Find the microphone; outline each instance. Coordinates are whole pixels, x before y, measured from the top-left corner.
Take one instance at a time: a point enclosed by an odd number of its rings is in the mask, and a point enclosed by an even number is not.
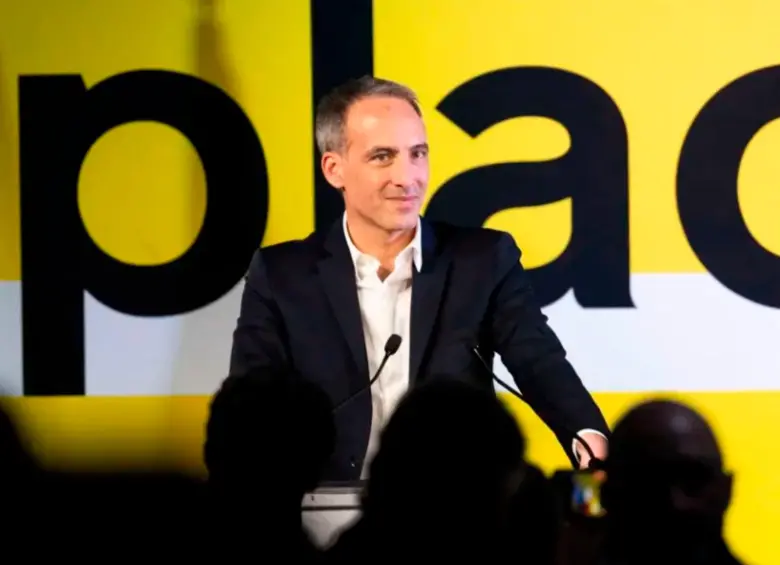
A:
[[[490,366],[480,353],[477,346],[471,346],[470,349],[483,367],[491,376],[496,381],[517,398],[528,404],[524,396],[515,390],[497,376]],[[589,456],[590,460],[587,467],[592,470],[599,470],[603,469],[604,462],[596,457],[588,443],[577,433],[563,427],[565,432],[582,445]]]
[[[392,334],[386,341],[384,349],[384,356],[376,372],[367,385],[363,387],[348,397],[333,408],[333,412],[337,411],[361,394],[370,389],[372,385],[376,382],[390,357],[396,353],[400,347],[402,340],[401,336],[397,334]]]

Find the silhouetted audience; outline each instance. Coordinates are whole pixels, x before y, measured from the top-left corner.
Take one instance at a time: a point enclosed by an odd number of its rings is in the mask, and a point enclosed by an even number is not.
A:
[[[551,565],[556,562],[558,542],[563,525],[563,517],[553,485],[541,469],[531,464],[526,464],[524,475],[517,491],[511,499],[507,519],[501,531],[500,544],[504,547],[505,555],[521,554],[524,562],[536,565]]]
[[[97,472],[49,472],[39,485],[41,497],[37,500],[46,502],[46,511],[36,515],[36,526],[47,532],[47,547],[32,548],[37,551],[50,551],[52,557],[62,557],[71,554],[83,559],[99,558],[104,560],[125,559],[145,559],[164,550],[182,560],[198,557],[205,551],[204,543],[213,530],[203,515],[205,498],[202,481],[173,472],[116,470]]]
[[[603,494],[606,516],[607,534],[604,558],[604,565],[655,565],[659,564],[714,565],[738,564],[738,560],[730,552],[723,538],[723,518],[731,500],[732,476],[724,471],[722,456],[713,431],[703,417],[691,408],[676,402],[659,400],[642,403],[628,412],[617,424],[612,435]]]
[[[23,439],[13,418],[5,406],[0,405],[0,480],[5,484],[23,485],[36,478],[39,472],[39,468],[26,443]]]
[[[244,375],[231,375],[224,382],[211,403],[204,451],[216,525],[223,533],[232,533],[236,542],[243,540],[254,553],[261,551],[267,556],[281,552],[291,562],[316,558],[317,552],[302,528],[301,503],[305,493],[315,488],[335,445],[335,431],[330,400],[320,388],[291,374],[261,368]],[[257,545],[256,540],[262,538],[266,543]]]
[[[209,473],[207,482],[175,473],[135,473],[124,471],[96,473],[58,472],[41,468],[22,439],[12,417],[0,406],[0,477],[5,487],[3,515],[13,517],[3,529],[6,551],[24,550],[27,558],[146,559],[164,549],[182,558],[231,560],[241,558],[273,563],[392,563],[412,560],[504,562],[511,558],[534,565],[739,565],[723,538],[723,517],[731,501],[732,476],[723,469],[723,457],[712,429],[698,412],[678,402],[657,399],[635,406],[615,425],[601,495],[607,513],[605,518],[583,518],[571,507],[571,474],[559,473],[552,479],[525,460],[525,441],[519,426],[494,393],[454,379],[432,379],[408,392],[382,433],[380,449],[371,463],[361,518],[327,550],[316,548],[302,529],[301,499],[319,485],[334,447],[335,433],[331,402],[321,389],[291,373],[258,368],[249,374],[228,376],[211,401],[203,456]],[[23,542],[31,532],[47,542],[31,546]]]
[[[26,559],[71,557],[114,559],[120,549],[122,558],[147,558],[150,552],[174,548],[178,557],[194,556],[193,536],[197,538],[204,520],[197,518],[203,506],[201,482],[172,473],[146,472],[67,472],[43,469],[34,458],[9,412],[0,405],[0,479],[5,490],[2,508],[6,520],[3,527],[5,550],[13,553],[13,544],[20,544]],[[46,541],[38,544],[23,543],[32,536]]]
[[[0,484],[4,489],[2,500],[2,514],[5,518],[2,528],[5,550],[7,555],[13,553],[13,546],[20,543],[24,536],[29,534],[30,529],[36,529],[40,505],[36,502],[46,502],[45,498],[38,493],[38,479],[41,473],[25,442],[15,421],[4,405],[0,404]]]
[[[432,382],[411,390],[399,405],[382,434],[380,448],[371,465],[362,518],[353,528],[342,535],[330,552],[330,558],[341,561],[392,562],[403,559],[430,558],[445,561],[450,558],[479,558],[483,563],[500,553],[500,530],[509,513],[511,499],[518,489],[526,469],[524,458],[525,443],[516,422],[492,393],[460,382],[443,380]]]

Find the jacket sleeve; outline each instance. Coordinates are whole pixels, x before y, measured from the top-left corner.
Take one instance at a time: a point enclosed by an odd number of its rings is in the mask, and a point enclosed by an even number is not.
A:
[[[526,402],[554,433],[574,464],[576,458],[571,448],[574,434],[586,429],[596,431],[608,437],[608,426],[600,410],[566,357],[566,352],[537,303],[527,274],[520,262],[521,253],[510,234],[502,233],[495,248],[495,287],[491,296],[492,332],[496,351],[513,377]]]

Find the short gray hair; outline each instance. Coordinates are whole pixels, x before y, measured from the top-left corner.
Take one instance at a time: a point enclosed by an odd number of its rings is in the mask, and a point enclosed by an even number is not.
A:
[[[418,115],[422,115],[417,96],[410,88],[399,83],[370,76],[365,76],[349,81],[335,88],[322,98],[317,107],[315,122],[315,138],[317,147],[322,154],[329,151],[341,151],[345,146],[344,133],[347,112],[354,103],[362,99],[370,97],[389,97],[401,99],[409,103]]]

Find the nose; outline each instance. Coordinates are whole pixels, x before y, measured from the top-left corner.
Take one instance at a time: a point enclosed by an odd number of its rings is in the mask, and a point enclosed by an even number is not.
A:
[[[406,188],[414,186],[416,182],[416,177],[417,173],[416,168],[409,158],[399,158],[394,161],[391,173],[391,180],[394,185],[399,187]]]

